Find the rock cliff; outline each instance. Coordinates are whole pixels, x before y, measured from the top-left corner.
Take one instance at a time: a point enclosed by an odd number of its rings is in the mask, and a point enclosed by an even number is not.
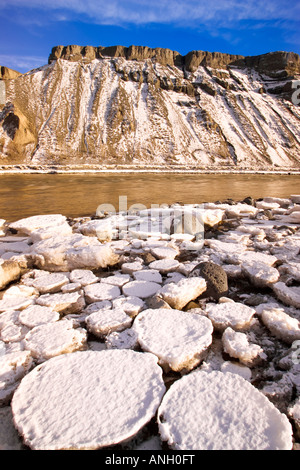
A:
[[[100,47],[70,45],[53,47],[47,65],[6,81],[6,103],[0,112],[0,164],[75,165],[127,165],[137,167],[151,166],[201,168],[237,168],[243,169],[300,168],[300,112],[295,100],[295,81],[300,79],[300,61],[297,53],[277,52],[250,57],[193,50],[184,56],[175,51],[159,48],[153,49],[141,46],[122,46]]]

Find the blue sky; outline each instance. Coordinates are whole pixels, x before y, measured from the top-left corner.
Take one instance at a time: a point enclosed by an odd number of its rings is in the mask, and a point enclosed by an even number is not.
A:
[[[278,50],[291,51],[300,54],[300,1],[280,0],[215,0],[211,2],[204,0],[150,0],[26,0],[0,0],[0,64],[24,72],[47,63],[49,54],[53,46],[73,44],[99,46],[122,45],[126,46],[139,45],[168,48],[177,51],[183,55],[192,50],[214,51],[245,55],[256,55]]]

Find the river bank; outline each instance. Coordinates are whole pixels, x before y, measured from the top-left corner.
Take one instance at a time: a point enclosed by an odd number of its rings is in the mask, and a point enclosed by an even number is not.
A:
[[[298,449],[300,444],[299,409],[300,377],[299,352],[300,330],[300,195],[287,198],[268,198],[184,206],[174,204],[164,207],[109,214],[98,212],[98,216],[68,218],[59,214],[33,216],[13,222],[1,221],[0,256],[0,352],[1,370],[5,371],[0,389],[0,447],[42,449],[79,448],[168,450],[223,449]],[[187,401],[172,408],[172,400],[178,391]],[[214,422],[213,430],[202,428],[204,422]],[[226,393],[217,392],[226,384]],[[191,428],[193,438],[186,440]],[[197,386],[197,393],[187,394]]]
[[[153,173],[154,174],[160,173],[179,174],[221,174],[252,175],[250,174],[273,175],[300,175],[300,169],[294,168],[247,168],[225,167],[205,167],[181,165],[165,165],[162,169],[162,165],[151,166],[151,165],[136,166],[132,165],[75,165],[25,165],[21,164],[19,165],[0,165],[0,175],[11,174],[102,174],[111,173],[126,174],[130,173],[143,174]]]

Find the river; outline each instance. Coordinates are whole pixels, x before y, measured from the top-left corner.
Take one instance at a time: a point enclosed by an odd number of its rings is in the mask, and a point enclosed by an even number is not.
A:
[[[300,194],[300,175],[232,174],[165,174],[159,174],[98,174],[92,175],[80,174],[26,174],[0,175],[0,217],[10,222],[25,217],[41,214],[59,213],[70,217],[74,217],[95,214],[97,207],[103,204],[111,204],[116,210],[129,208],[134,204],[141,204],[149,208],[154,204],[162,205],[177,202],[184,204],[198,204],[231,198],[235,200],[241,200],[248,196],[258,198],[270,196],[277,197],[288,197],[292,194]]]

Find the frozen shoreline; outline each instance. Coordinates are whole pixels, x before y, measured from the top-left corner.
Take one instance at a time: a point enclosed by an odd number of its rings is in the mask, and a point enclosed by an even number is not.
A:
[[[276,175],[300,175],[300,169],[291,168],[271,169],[260,169],[216,168],[191,168],[187,167],[171,168],[163,168],[160,166],[148,167],[120,166],[113,165],[95,166],[89,165],[86,167],[74,165],[74,166],[69,165],[64,167],[53,165],[44,166],[24,165],[9,165],[5,167],[3,164],[0,168],[0,175],[13,174],[78,174],[113,173],[124,174],[128,173],[133,174],[157,174],[155,173],[164,174],[230,174],[245,175],[249,174]]]
[[[296,350],[292,347],[300,341],[300,194],[288,198],[267,198],[240,203],[207,203],[201,208],[204,227],[204,238],[197,239],[195,232],[200,233],[199,219],[186,216],[184,234],[180,229],[181,219],[177,219],[180,205],[174,204],[167,208],[140,210],[135,213],[99,214],[99,218],[91,217],[68,218],[57,214],[31,217],[10,223],[1,220],[2,235],[0,239],[0,360],[6,375],[0,387],[0,410],[5,417],[0,425],[0,447],[10,445],[16,449],[22,449],[21,436],[30,448],[66,448],[70,445],[61,429],[70,428],[72,444],[78,439],[78,449],[81,445],[106,449],[108,445],[95,426],[93,439],[88,432],[83,445],[81,434],[86,418],[81,412],[80,399],[89,404],[89,415],[94,417],[99,412],[87,379],[80,395],[72,399],[71,388],[77,389],[77,383],[72,383],[72,367],[85,371],[84,360],[90,364],[86,376],[96,374],[96,364],[107,357],[113,369],[124,360],[136,381],[136,390],[140,389],[139,377],[135,370],[136,359],[146,360],[145,351],[158,359],[158,365],[148,363],[149,378],[155,374],[159,389],[158,398],[139,417],[143,426],[128,442],[123,442],[124,434],[118,435],[118,425],[135,419],[125,401],[120,402],[120,414],[111,415],[113,409],[99,397],[102,418],[113,423],[114,436],[109,445],[137,450],[141,448],[152,450],[180,449],[184,439],[185,429],[175,429],[178,441],[173,442],[157,408],[159,404],[171,426],[176,426],[176,419],[169,414],[171,394],[164,391],[164,385],[174,384],[173,392],[200,374],[212,374],[206,390],[193,395],[192,400],[199,400],[199,410],[211,386],[215,392],[224,381],[232,381],[230,396],[223,395],[219,403],[209,403],[203,407],[203,413],[215,413],[216,433],[227,434],[217,416],[225,411],[231,421],[236,421],[232,402],[238,386],[245,390],[249,398],[240,397],[238,401],[243,404],[239,418],[247,427],[254,418],[255,427],[242,437],[237,427],[230,439],[233,447],[254,449],[258,442],[262,448],[291,449],[300,447],[299,405],[300,383],[300,367]],[[30,415],[31,390],[39,386],[39,370],[50,377],[49,387],[63,396],[67,382],[71,387],[61,405],[61,416],[73,416],[73,405],[78,402],[76,423],[62,424],[60,414],[52,421],[54,440],[48,439],[47,430],[26,430],[23,408],[28,408],[29,424],[38,418]],[[194,446],[226,448],[226,442],[214,442],[214,432],[210,441],[200,441],[206,432],[197,433],[198,425],[206,421],[206,416],[190,415],[188,409],[183,411],[192,422],[196,421]],[[122,387],[126,387],[117,372],[113,382],[108,374],[105,389],[109,397],[118,386],[117,396],[123,396]],[[256,400],[261,400],[260,411],[264,410],[276,432],[269,434],[264,420],[257,426]],[[39,397],[39,410],[49,401],[49,410],[53,405],[47,391]],[[150,419],[157,419],[159,431],[153,435],[153,428],[144,423]],[[45,426],[51,417],[47,405],[42,413]],[[146,377],[143,386],[150,392],[153,382]],[[193,271],[203,263],[209,271]],[[10,420],[13,411],[18,432]],[[10,433],[3,432],[1,425],[10,427]],[[127,436],[133,436],[131,429],[126,429]],[[275,436],[285,435],[280,443]]]

